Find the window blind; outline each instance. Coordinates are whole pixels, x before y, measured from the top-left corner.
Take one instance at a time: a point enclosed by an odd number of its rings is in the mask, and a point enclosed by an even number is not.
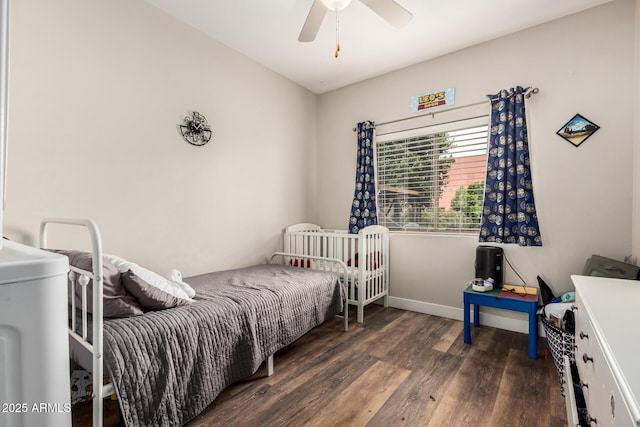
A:
[[[386,134],[376,138],[376,156],[379,223],[391,229],[404,230],[450,232],[476,232],[480,227],[486,166],[486,158],[488,139],[488,115]]]

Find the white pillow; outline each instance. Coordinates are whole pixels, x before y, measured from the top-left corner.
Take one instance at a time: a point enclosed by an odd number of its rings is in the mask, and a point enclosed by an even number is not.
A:
[[[131,262],[125,260],[115,255],[104,254],[103,256],[115,266],[121,274],[131,270],[133,274],[139,277],[152,286],[157,288],[177,298],[190,299],[195,295],[195,291],[187,284],[183,282],[175,282],[165,278],[160,275]],[[185,287],[189,288],[187,291]]]
[[[182,280],[182,275],[180,271],[176,269],[171,269],[165,276],[165,278],[176,284],[192,299],[196,294],[195,290],[189,285]]]

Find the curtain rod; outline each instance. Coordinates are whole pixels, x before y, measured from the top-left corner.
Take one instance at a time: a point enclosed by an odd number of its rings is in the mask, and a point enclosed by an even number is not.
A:
[[[419,118],[431,115],[433,119],[433,117],[437,114],[469,107],[480,105],[498,98],[490,98],[487,100],[473,103],[444,109],[430,112],[418,115],[410,116],[402,118],[379,123],[375,123],[375,127],[380,126],[396,123],[417,118]],[[533,94],[537,94],[540,90],[536,87],[532,88],[528,88],[525,92],[525,98],[529,98]],[[357,131],[357,127],[353,127],[353,132]]]

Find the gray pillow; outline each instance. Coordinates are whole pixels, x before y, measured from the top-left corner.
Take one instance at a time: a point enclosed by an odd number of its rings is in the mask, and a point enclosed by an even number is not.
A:
[[[143,308],[149,310],[161,310],[190,304],[193,300],[176,297],[153,286],[132,272],[132,269],[126,272],[121,274],[122,282],[126,290],[135,297]]]
[[[122,283],[121,276],[117,268],[110,262],[103,258],[103,317],[110,318],[118,318],[135,316],[145,314],[135,297],[128,293]],[[69,258],[69,264],[77,268],[87,271],[92,271],[92,254],[88,252],[70,250],[48,249],[48,250],[65,255]],[[87,286],[87,312],[93,313],[93,298],[92,287],[93,283],[91,280]],[[75,291],[76,307],[81,308],[82,295],[81,286],[75,285]],[[68,301],[71,303],[71,294]]]

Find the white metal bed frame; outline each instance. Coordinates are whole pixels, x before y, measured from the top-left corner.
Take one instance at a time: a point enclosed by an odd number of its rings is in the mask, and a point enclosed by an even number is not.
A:
[[[97,226],[93,221],[86,219],[70,219],[46,218],[41,222],[40,231],[40,248],[47,248],[47,230],[49,224],[60,224],[80,226],[86,227],[90,235],[92,248],[92,272],[70,266],[69,278],[70,282],[70,295],[74,295],[77,284],[81,286],[81,322],[82,334],[77,334],[76,304],[75,297],[71,297],[71,326],[69,330],[69,337],[87,350],[92,354],[93,400],[93,427],[99,427],[103,426],[103,399],[116,393],[112,384],[104,384],[103,377],[103,297],[103,279],[102,275],[103,267],[102,246],[100,233]],[[87,316],[87,284],[93,279],[93,301],[92,342],[89,341],[87,327],[88,323]]]
[[[103,358],[104,354],[103,325],[103,262],[101,236],[97,225],[90,219],[44,218],[40,226],[40,248],[47,248],[47,232],[49,224],[60,224],[86,227],[91,238],[92,256],[92,272],[70,266],[69,277],[69,293],[73,296],[77,285],[81,287],[81,314],[80,323],[81,333],[76,332],[78,325],[76,301],[75,297],[71,298],[71,325],[69,329],[69,337],[92,354],[92,375],[93,379],[92,406],[93,427],[103,427],[104,398],[115,394],[115,389],[112,383],[104,384],[104,365]],[[324,257],[310,256],[302,256],[296,253],[295,257],[313,260],[322,260],[324,264],[321,269],[336,274],[342,283],[347,283],[348,277],[348,269],[344,262],[339,259],[328,259]],[[93,280],[92,340],[89,342],[88,327],[87,298],[87,284]],[[274,264],[276,259],[280,259],[282,264],[287,264],[293,254],[282,252],[274,252],[268,260],[270,264]],[[267,376],[273,375],[274,369],[274,355],[272,354],[265,361]],[[348,331],[348,304],[345,300],[343,317],[344,321],[344,331]]]
[[[319,225],[307,223],[300,223],[284,228],[284,251],[300,257],[310,256],[314,259],[327,260],[338,259],[347,265],[349,293],[348,304],[357,306],[357,323],[364,323],[364,307],[369,304],[382,298],[384,306],[388,308],[389,284],[389,230],[385,227],[378,225],[369,226],[363,229],[357,234],[352,234],[345,230],[330,230],[322,229]],[[322,262],[310,264],[310,268],[322,268]]]

